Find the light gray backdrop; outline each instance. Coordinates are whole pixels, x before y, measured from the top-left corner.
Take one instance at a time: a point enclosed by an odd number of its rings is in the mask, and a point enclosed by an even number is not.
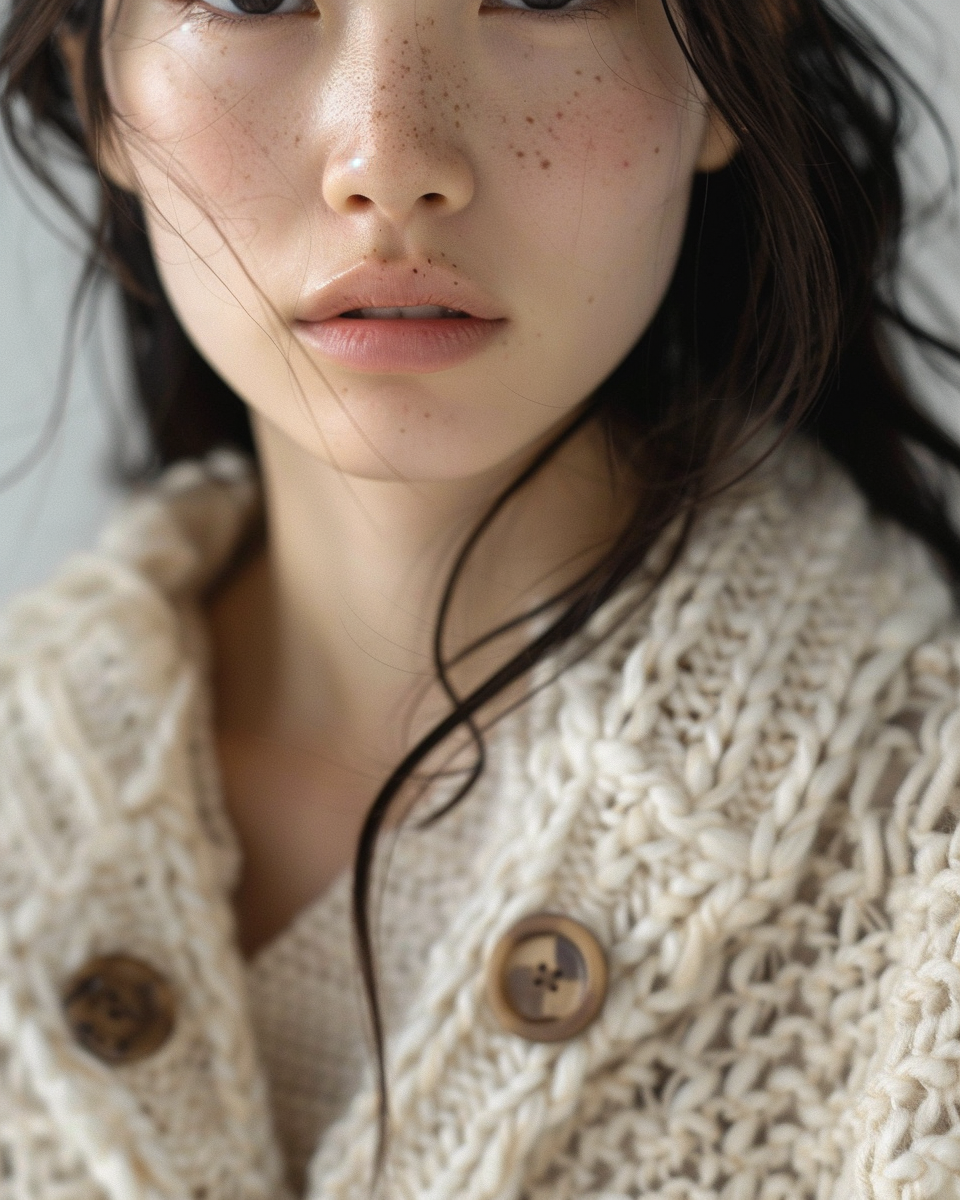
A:
[[[26,187],[6,155],[0,166],[0,478],[0,600],[44,578],[70,550],[90,545],[119,493],[107,480],[111,430],[124,408],[125,374],[109,297],[78,355],[69,401],[52,437],[45,436],[59,389],[59,363],[69,304],[79,267],[79,254],[44,228],[35,209],[53,212],[34,188]],[[960,144],[960,0],[858,0],[863,15],[889,32],[889,40],[939,106]],[[955,211],[918,231],[911,248],[913,302],[919,313],[945,312],[944,332],[960,338],[960,236]],[[918,129],[909,171],[913,189],[921,202],[945,181],[945,167],[928,123]],[[914,364],[931,404],[960,431],[960,401],[920,364]],[[14,482],[3,481],[25,463],[39,439],[50,443],[34,467]]]

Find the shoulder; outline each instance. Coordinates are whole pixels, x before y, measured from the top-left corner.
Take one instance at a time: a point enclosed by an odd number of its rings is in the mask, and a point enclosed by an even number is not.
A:
[[[257,487],[247,461],[229,452],[217,452],[203,462],[183,463],[167,470],[157,481],[134,492],[109,522],[94,552],[73,555],[47,584],[14,599],[0,615],[0,666],[5,676],[34,656],[43,656],[76,644],[78,633],[140,615],[145,621],[182,600],[196,598],[226,564],[252,518],[258,499]]]
[[[770,788],[797,746],[804,745],[806,769],[842,756],[847,764],[905,704],[919,705],[957,684],[946,663],[955,655],[960,633],[949,583],[923,544],[897,526],[874,516],[844,473],[802,441],[789,442],[760,470],[714,502],[700,518],[680,556],[661,584],[652,588],[642,580],[597,616],[591,632],[606,639],[600,646],[607,728],[626,742],[659,737],[697,793],[744,773],[761,740],[771,747],[766,775],[739,781],[761,808],[770,801]]]
[[[47,585],[14,600],[0,618],[0,864],[0,908],[11,916],[49,891],[54,876],[95,853],[96,845],[128,831],[135,814],[157,801],[158,780],[206,773],[205,795],[213,795],[212,770],[198,738],[204,727],[204,696],[197,684],[197,654],[191,638],[190,610],[236,544],[256,505],[256,489],[248,470],[235,457],[177,467],[128,502],[107,529],[96,552],[73,556]],[[211,801],[202,816],[222,846],[222,873],[232,870],[233,848]],[[172,759],[185,761],[171,774]]]
[[[12,601],[0,616],[0,694],[10,694],[23,680],[57,669],[64,684],[78,687],[85,707],[98,711],[101,706],[89,692],[94,683],[109,689],[112,683],[147,691],[162,690],[180,654],[181,627],[178,610],[198,598],[227,561],[249,523],[257,502],[256,486],[246,462],[233,454],[217,453],[202,463],[185,463],[168,470],[157,482],[134,493],[109,523],[94,552],[73,555],[47,584]]]

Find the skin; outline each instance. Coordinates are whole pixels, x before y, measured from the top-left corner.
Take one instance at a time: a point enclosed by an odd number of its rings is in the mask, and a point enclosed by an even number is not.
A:
[[[142,199],[164,286],[186,329],[209,360],[251,407],[262,463],[269,533],[266,552],[226,585],[210,609],[217,730],[227,803],[245,849],[245,870],[237,901],[241,943],[252,953],[349,864],[369,800],[400,755],[446,708],[430,672],[430,641],[439,591],[461,539],[497,492],[624,356],[654,315],[676,264],[694,173],[724,166],[735,145],[704,102],[657,0],[574,0],[565,11],[543,14],[468,0],[324,0],[263,19],[176,0],[127,0],[107,11],[104,68],[116,117],[99,146],[103,170]],[[626,484],[612,473],[598,434],[588,428],[534,481],[474,557],[453,614],[449,650],[461,646],[578,575],[615,533]],[[468,361],[441,372],[370,374],[331,364],[299,341],[294,330],[306,296],[361,262],[432,270],[477,286],[503,319],[495,337]],[[516,646],[500,643],[456,672],[458,687],[470,687]],[[77,81],[78,45],[63,45]]]

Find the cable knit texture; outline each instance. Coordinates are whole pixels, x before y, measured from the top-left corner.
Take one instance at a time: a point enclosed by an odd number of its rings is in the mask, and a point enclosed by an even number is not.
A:
[[[491,767],[466,803],[485,815],[470,826],[467,878],[420,952],[384,954],[392,1105],[390,1156],[377,1190],[392,1200],[960,1200],[960,643],[948,593],[924,551],[899,530],[873,520],[843,474],[795,441],[752,480],[710,507],[676,569],[645,603],[640,580],[597,615],[587,637],[613,633],[556,679],[544,665],[540,690],[491,734]],[[198,599],[229,556],[257,501],[254,487],[235,460],[219,457],[202,467],[179,468],[122,514],[97,554],[74,559],[51,585],[11,606],[0,637],[0,1200],[277,1200],[287,1194],[228,901],[239,864],[219,802],[206,707]],[[609,953],[612,986],[600,1017],[568,1043],[534,1045],[500,1029],[484,1001],[485,964],[498,938],[520,918],[543,909],[571,915],[591,928]],[[134,1066],[106,1067],[72,1042],[58,999],[66,978],[93,955],[117,951],[147,959],[171,980],[180,999],[176,1032],[156,1055]],[[319,1138],[307,1184],[310,1200],[369,1198],[377,1100],[363,1068],[351,1094]],[[426,901],[399,878],[400,853],[386,875],[393,940]],[[442,837],[410,830],[424,863],[441,877]]]

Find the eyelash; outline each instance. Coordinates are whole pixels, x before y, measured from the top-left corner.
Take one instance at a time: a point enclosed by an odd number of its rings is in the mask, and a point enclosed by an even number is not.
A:
[[[221,10],[209,8],[205,5],[194,0],[189,0],[186,6],[186,17],[197,27],[202,28],[217,25],[233,27],[244,25],[253,25],[293,15],[310,15],[309,13],[297,14],[272,13],[260,14],[238,14],[233,16]]]

